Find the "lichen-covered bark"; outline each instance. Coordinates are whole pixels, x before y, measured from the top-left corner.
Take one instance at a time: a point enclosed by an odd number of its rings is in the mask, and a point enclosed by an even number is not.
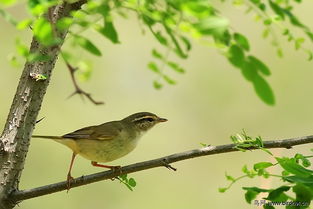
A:
[[[30,48],[30,52],[38,52],[43,55],[47,55],[51,58],[47,61],[43,62],[26,63],[19,82],[3,132],[0,138],[0,209],[6,209],[13,208],[17,203],[7,198],[8,194],[13,191],[18,189],[19,180],[22,172],[29,145],[31,135],[47,88],[51,77],[51,73],[55,65],[62,44],[48,47],[41,45],[34,37]],[[86,1],[79,1],[72,4],[65,3],[51,8],[52,14],[50,21],[52,25],[59,19],[66,16],[69,16],[70,11],[79,9],[80,7]],[[56,35],[63,41],[68,31],[56,31]],[[37,80],[32,75],[43,75],[48,78],[44,80]]]

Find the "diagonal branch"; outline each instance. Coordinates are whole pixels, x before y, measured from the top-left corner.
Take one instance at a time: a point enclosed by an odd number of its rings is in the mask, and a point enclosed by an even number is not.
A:
[[[75,179],[71,183],[71,188],[80,186],[103,180],[110,179],[114,178],[120,175],[136,172],[153,168],[158,167],[166,167],[172,170],[177,170],[168,164],[189,159],[199,157],[216,154],[239,151],[236,147],[236,144],[227,144],[225,145],[213,146],[209,146],[204,148],[191,150],[174,154],[151,160],[141,162],[125,166],[117,170],[111,170],[80,177]],[[65,190],[67,190],[67,181],[56,183],[31,189],[15,191],[10,194],[9,198],[15,201],[20,201],[49,194]],[[264,148],[284,148],[289,149],[293,147],[293,146],[310,143],[313,143],[313,135],[311,136],[307,136],[282,140],[264,141]],[[259,148],[249,148],[250,150],[254,150]]]
[[[74,84],[75,90],[69,97],[71,97],[76,94],[78,94],[87,97],[93,104],[98,105],[104,104],[105,103],[101,101],[97,101],[92,98],[91,94],[87,92],[80,88],[77,82],[74,74],[77,69],[71,65],[65,60],[64,60],[68,69],[70,73],[73,84]]]

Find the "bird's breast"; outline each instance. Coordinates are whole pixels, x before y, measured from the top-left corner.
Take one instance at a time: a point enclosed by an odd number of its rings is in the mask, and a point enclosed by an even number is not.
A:
[[[123,131],[113,139],[107,140],[99,140],[81,139],[77,140],[77,152],[83,157],[89,160],[99,162],[109,162],[124,156],[133,150],[137,145],[138,141],[142,134],[134,134]]]

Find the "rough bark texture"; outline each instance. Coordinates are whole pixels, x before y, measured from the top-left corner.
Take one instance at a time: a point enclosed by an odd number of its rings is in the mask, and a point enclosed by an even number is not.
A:
[[[30,137],[32,133],[45,93],[51,77],[51,73],[55,65],[62,44],[46,47],[33,38],[30,49],[31,53],[38,52],[43,55],[48,55],[50,59],[44,62],[40,62],[26,63],[19,82],[3,132],[0,138],[0,209],[7,209],[12,208],[18,203],[7,198],[8,194],[18,189],[19,180],[23,169],[26,156],[28,150]],[[59,19],[63,17],[68,16],[71,10],[77,10],[86,1],[80,1],[73,4],[69,4],[65,3],[51,8],[50,10],[52,13],[49,21],[53,24]],[[65,37],[68,31],[57,31],[54,35],[58,36],[62,41]],[[37,80],[31,75],[37,75],[38,73],[47,77],[47,80]]]

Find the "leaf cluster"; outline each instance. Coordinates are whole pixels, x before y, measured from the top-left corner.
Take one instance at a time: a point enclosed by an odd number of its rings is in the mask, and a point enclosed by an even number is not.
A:
[[[32,34],[45,46],[52,47],[63,42],[70,43],[73,50],[77,47],[81,48],[91,54],[97,56],[103,56],[101,48],[91,39],[81,34],[87,30],[93,30],[113,44],[121,44],[118,29],[115,25],[116,16],[128,18],[131,13],[136,14],[140,26],[143,32],[149,31],[159,45],[151,49],[153,60],[147,63],[147,68],[156,74],[157,78],[153,81],[153,85],[157,90],[166,84],[173,85],[177,83],[173,77],[176,73],[181,74],[187,71],[179,62],[187,58],[195,41],[200,41],[216,48],[234,67],[238,68],[245,79],[251,83],[256,93],[262,101],[269,105],[275,105],[274,94],[266,78],[272,74],[270,68],[259,58],[250,52],[252,47],[247,36],[236,30],[229,19],[224,16],[222,11],[218,11],[218,7],[213,1],[201,0],[188,1],[182,0],[164,0],[160,1],[150,0],[128,0],[124,1],[108,0],[97,0],[89,1],[79,10],[72,13],[70,17],[65,17],[55,22],[53,20],[52,8],[64,1],[60,0],[27,0],[27,8],[30,17],[17,21],[5,8],[20,3],[15,0],[0,0],[0,13],[7,21],[11,23],[19,30],[31,29]],[[278,55],[282,57],[283,51],[276,37],[274,27],[278,28],[283,37],[286,37],[288,41],[293,42],[296,50],[301,50],[307,53],[309,61],[313,58],[312,51],[304,46],[306,38],[313,42],[313,33],[294,13],[295,4],[301,4],[301,0],[290,1],[286,0],[233,0],[233,4],[237,6],[245,6],[248,14],[255,14],[255,20],[262,23],[266,29],[262,32],[265,39],[270,33],[273,37],[273,45],[277,47]],[[30,52],[26,46],[17,40],[16,45],[18,53],[30,62],[48,61],[49,57],[38,52]],[[78,59],[73,51],[66,52],[62,50],[66,62],[76,66],[80,65],[87,66],[86,61]],[[91,70],[86,71],[78,67],[77,72],[81,74],[82,79],[87,80],[91,74]],[[70,31],[67,39],[63,40],[59,38],[59,33]],[[293,28],[300,29],[306,37],[294,35]],[[18,60],[16,56],[10,56],[11,62],[14,66],[18,66]],[[66,1],[70,3],[76,1]]]
[[[252,169],[248,169],[248,165],[244,165],[242,169],[243,175],[236,178],[226,174],[226,179],[231,182],[227,187],[219,188],[219,192],[224,192],[231,188],[233,184],[244,178],[253,178],[257,177],[268,178],[279,178],[283,184],[276,188],[245,187],[242,188],[245,190],[245,199],[247,203],[262,206],[267,209],[275,208],[275,206],[284,205],[287,209],[296,208],[308,208],[313,198],[313,170],[307,168],[312,165],[309,159],[313,156],[305,156],[299,153],[292,157],[274,157],[274,163],[270,162],[259,162],[254,164]],[[280,174],[271,173],[268,169],[275,166],[278,167],[282,170]],[[263,143],[256,140],[252,143],[253,145]],[[245,134],[244,141],[252,139]],[[257,199],[260,194],[264,197],[261,199]],[[232,137],[233,141],[238,139],[238,137]],[[263,151],[270,153],[269,151],[263,148]],[[243,145],[246,149],[246,144]]]
[[[125,175],[122,175],[116,178],[119,179],[120,183],[122,183],[131,191],[133,191],[134,187],[136,187],[137,184],[134,178],[130,178],[126,175],[128,174],[123,174]]]

